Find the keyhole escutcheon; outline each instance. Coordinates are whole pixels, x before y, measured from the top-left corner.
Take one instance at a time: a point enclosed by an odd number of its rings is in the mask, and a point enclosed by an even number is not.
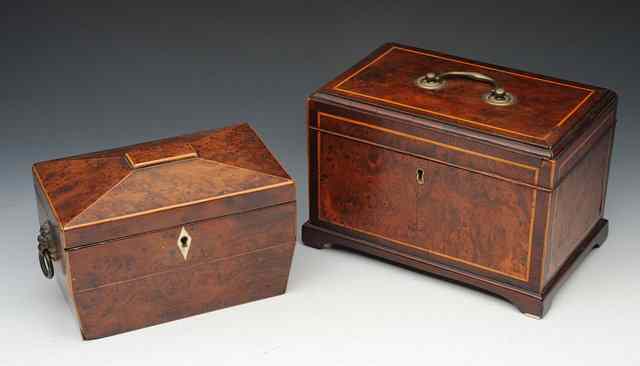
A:
[[[424,170],[420,168],[419,167],[416,171],[416,177],[417,183],[421,185],[424,184]]]

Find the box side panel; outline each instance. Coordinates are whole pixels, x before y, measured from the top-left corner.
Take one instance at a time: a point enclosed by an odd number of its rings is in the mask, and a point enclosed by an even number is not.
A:
[[[138,278],[181,268],[248,253],[282,243],[295,241],[295,202],[289,203],[192,223],[105,242],[93,246],[68,250],[69,259],[72,270],[72,285],[75,292],[81,292],[115,283],[134,280]]]
[[[54,270],[54,278],[61,289],[68,303],[74,308],[72,301],[71,290],[68,280],[68,258],[67,253],[63,250],[65,238],[64,232],[60,228],[59,221],[53,212],[49,203],[37,179],[34,174],[34,186],[38,216],[38,227],[42,227],[45,223],[49,222],[54,232],[55,244],[56,248],[55,251],[56,255],[52,257]],[[35,239],[39,228],[34,229],[34,255],[37,255],[37,242]]]
[[[601,134],[595,134],[588,140],[563,156],[558,162],[558,172],[561,177],[558,185],[552,195],[552,209],[550,217],[549,237],[544,264],[544,284],[548,283],[585,237],[603,216],[603,205],[608,177],[608,172],[614,128],[609,128]],[[579,154],[579,158],[574,157]]]
[[[220,259],[149,276],[132,281],[127,281],[82,292],[76,295],[80,316],[83,335],[86,339],[98,338],[206,312],[285,293],[293,250],[295,243],[290,242],[269,247],[249,253]]]
[[[595,117],[595,121],[590,124],[586,129],[576,132],[577,136],[573,136],[573,141],[560,153],[554,161],[556,163],[555,170],[553,175],[552,188],[557,187],[574,168],[582,161],[585,156],[591,152],[596,143],[600,141],[602,137],[615,127],[616,119],[616,111],[611,109],[607,109]]]

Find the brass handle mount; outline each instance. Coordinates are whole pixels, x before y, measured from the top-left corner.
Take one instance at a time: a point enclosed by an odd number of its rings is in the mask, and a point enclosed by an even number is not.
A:
[[[429,72],[415,80],[415,85],[423,89],[432,90],[438,90],[445,87],[447,79],[456,78],[461,78],[486,83],[491,85],[492,89],[482,97],[486,103],[497,106],[506,106],[514,104],[516,101],[516,97],[512,94],[506,91],[503,87],[498,84],[496,80],[486,75],[477,72],[457,71],[451,71],[438,74],[433,72]]]
[[[45,222],[40,228],[38,238],[37,236],[38,246],[38,254],[40,267],[44,276],[49,279],[53,278],[54,272],[53,260],[57,260],[57,252],[55,236],[53,228],[49,222]]]

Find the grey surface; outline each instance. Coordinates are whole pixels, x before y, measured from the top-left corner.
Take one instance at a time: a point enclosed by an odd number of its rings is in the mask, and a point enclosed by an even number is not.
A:
[[[520,5],[482,2],[482,10],[451,2],[365,3],[298,2],[294,4],[227,2],[222,7],[206,1],[197,6],[175,1],[173,10],[156,1],[140,7],[130,2],[93,8],[66,5],[2,5],[0,117],[1,225],[0,364],[120,365],[129,363],[162,365],[191,364],[401,364],[522,365],[535,364],[584,365],[588,364],[639,365],[638,343],[640,288],[638,163],[640,134],[638,96],[639,32],[636,10],[621,7],[596,9],[583,2]],[[299,224],[307,218],[307,182],[304,99],[313,90],[386,41],[396,41],[563,78],[610,87],[621,95],[606,214],[611,221],[611,234],[603,248],[592,253],[561,290],[545,320],[525,319],[509,302],[359,255],[337,250],[318,251],[297,246],[287,295],[83,344],[75,322],[56,285],[42,277],[36,261],[35,242],[37,223],[30,169],[32,162],[246,121],[252,123],[298,182]]]

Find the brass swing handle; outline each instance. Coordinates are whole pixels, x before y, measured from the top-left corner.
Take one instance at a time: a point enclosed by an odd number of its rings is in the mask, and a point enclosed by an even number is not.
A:
[[[462,78],[487,83],[491,85],[492,87],[491,91],[483,96],[483,100],[491,105],[502,106],[506,106],[515,103],[516,99],[512,94],[507,92],[504,88],[499,85],[496,80],[486,75],[476,72],[452,71],[438,74],[430,72],[425,75],[418,78],[415,82],[418,87],[430,90],[438,90],[442,88],[446,85],[446,79],[453,78]]]
[[[38,244],[37,250],[38,248],[39,263],[44,276],[49,279],[53,278],[54,274],[53,260],[57,259],[57,252],[53,230],[49,222],[45,222],[40,228],[39,234],[37,238]]]

